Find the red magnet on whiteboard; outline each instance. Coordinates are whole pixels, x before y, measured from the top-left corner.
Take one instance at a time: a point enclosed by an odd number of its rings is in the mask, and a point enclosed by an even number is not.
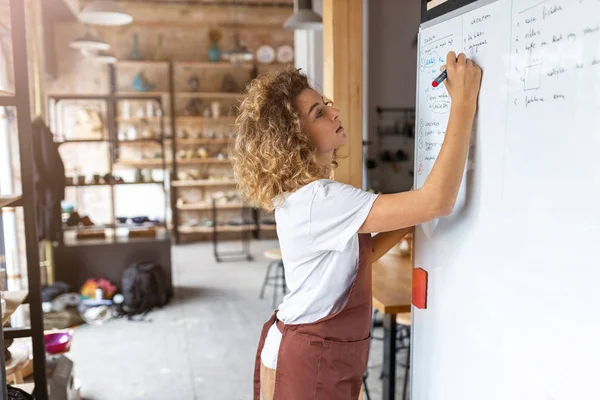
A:
[[[412,285],[412,303],[416,308],[423,309],[427,309],[427,295],[428,273],[421,268],[413,268]]]

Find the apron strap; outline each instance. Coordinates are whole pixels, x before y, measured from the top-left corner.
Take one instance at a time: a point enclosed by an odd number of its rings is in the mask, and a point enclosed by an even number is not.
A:
[[[271,327],[277,319],[276,317],[277,311],[275,311],[271,318],[265,323],[262,330],[258,347],[255,361],[254,378],[254,400],[260,400],[260,391],[261,387],[260,382],[261,355],[265,342],[268,332]]]

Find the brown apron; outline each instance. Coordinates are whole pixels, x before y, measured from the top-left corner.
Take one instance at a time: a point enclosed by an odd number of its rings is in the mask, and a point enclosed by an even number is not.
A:
[[[359,234],[359,262],[357,275],[351,287],[347,301],[340,311],[315,322],[306,324],[286,325],[276,319],[276,312],[263,327],[256,357],[254,380],[254,400],[260,400],[260,358],[268,331],[275,321],[282,334],[276,370],[274,400],[354,400],[359,398],[363,375],[367,367],[372,313],[371,251],[371,234]]]

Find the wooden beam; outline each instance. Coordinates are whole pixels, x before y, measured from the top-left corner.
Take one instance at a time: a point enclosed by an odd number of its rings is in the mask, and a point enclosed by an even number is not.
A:
[[[362,188],[362,171],[363,87],[362,59],[363,49],[362,37],[363,21],[363,0],[323,0],[323,19],[324,95],[332,100],[337,108],[341,111],[341,119],[348,137],[348,142],[339,152],[338,161],[339,165],[334,174],[335,180]]]

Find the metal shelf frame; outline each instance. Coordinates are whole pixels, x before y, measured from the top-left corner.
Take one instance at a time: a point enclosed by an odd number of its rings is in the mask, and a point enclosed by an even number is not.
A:
[[[14,96],[0,96],[0,106],[11,106],[16,108],[22,192],[22,197],[20,201],[9,205],[10,207],[23,207],[25,234],[25,247],[27,266],[30,315],[31,326],[23,328],[8,328],[5,333],[0,325],[0,366],[2,373],[2,380],[0,384],[0,395],[2,399],[7,400],[4,352],[4,338],[31,337],[33,354],[33,375],[35,386],[34,395],[37,400],[48,400],[43,319],[41,300],[41,289],[40,260],[37,236],[35,192],[33,170],[32,130],[29,91],[28,65],[25,11],[25,2],[21,0],[9,0],[11,25],[12,53],[14,69],[15,92]],[[3,233],[0,237],[3,243]]]

